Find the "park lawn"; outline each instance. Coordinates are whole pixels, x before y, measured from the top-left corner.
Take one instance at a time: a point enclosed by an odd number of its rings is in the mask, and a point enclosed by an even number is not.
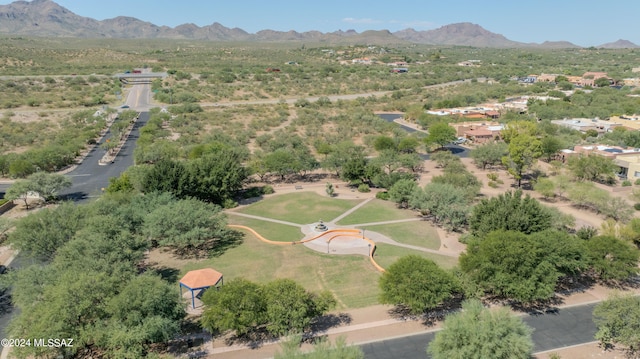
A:
[[[413,218],[417,217],[414,211],[398,209],[395,203],[378,199],[374,199],[361,207],[354,212],[339,221],[337,224],[344,225],[348,225],[386,221]]]
[[[378,243],[376,246],[376,251],[374,257],[377,263],[384,268],[387,269],[401,257],[413,254],[418,255],[433,260],[438,265],[443,268],[448,269],[452,268],[458,264],[458,260],[457,258],[441,255],[419,251],[384,243]]]
[[[298,192],[272,196],[243,208],[238,210],[238,212],[270,218],[282,220],[299,224],[308,224],[317,222],[321,219],[326,222],[330,221],[362,201],[363,200],[347,200],[335,198],[324,197],[312,192]]]
[[[251,228],[267,239],[274,241],[291,242],[303,239],[304,235],[300,228],[288,225],[239,216],[237,215],[229,214],[227,216],[229,224],[243,225]]]
[[[367,226],[363,229],[374,231],[382,234],[400,243],[418,246],[430,249],[439,249],[441,242],[437,231],[429,221],[411,221],[409,222],[405,222],[381,225]]]
[[[337,309],[358,308],[378,304],[379,289],[377,284],[380,274],[373,266],[365,256],[351,255],[330,255],[316,252],[301,245],[272,245],[262,242],[249,232],[241,230],[245,235],[244,242],[239,246],[229,249],[222,255],[209,259],[184,263],[181,268],[174,268],[180,271],[178,278],[182,277],[187,271],[204,268],[213,268],[223,274],[225,282],[240,277],[259,283],[265,283],[277,278],[290,278],[312,291],[330,290],[336,297],[338,304]],[[159,267],[164,264],[158,263]]]

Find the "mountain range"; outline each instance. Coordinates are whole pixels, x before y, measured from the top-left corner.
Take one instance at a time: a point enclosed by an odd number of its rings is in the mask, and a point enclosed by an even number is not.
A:
[[[191,23],[174,27],[160,26],[131,17],[123,16],[99,21],[91,18],[80,16],[50,0],[34,0],[30,1],[16,1],[7,5],[0,5],[0,34],[47,37],[112,38],[151,38],[184,39],[219,41],[257,41],[270,42],[299,41],[338,44],[356,43],[379,44],[414,43],[436,45],[465,46],[500,48],[579,48],[580,46],[565,41],[547,42],[540,44],[512,41],[502,35],[490,32],[475,23],[460,23],[447,25],[434,30],[418,31],[411,28],[395,32],[384,30],[371,30],[360,33],[353,30],[323,33],[318,31],[309,31],[305,32],[264,30],[253,33],[249,33],[239,28],[228,28],[217,22],[201,27]],[[639,46],[626,39],[595,46],[599,48],[638,48]]]

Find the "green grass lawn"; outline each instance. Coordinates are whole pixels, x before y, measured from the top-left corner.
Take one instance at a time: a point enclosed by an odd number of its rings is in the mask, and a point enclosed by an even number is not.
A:
[[[190,270],[205,268],[213,268],[222,273],[226,282],[235,278],[242,277],[255,282],[264,283],[277,278],[290,278],[312,291],[329,290],[333,292],[338,302],[338,309],[355,308],[364,307],[377,304],[379,291],[377,282],[380,274],[373,266],[365,256],[351,255],[329,255],[313,251],[301,245],[283,246],[270,245],[260,241],[250,233],[245,232],[246,236],[242,245],[228,250],[221,256],[195,262],[188,262],[180,265],[178,279]],[[159,267],[164,264],[158,263]]]
[[[377,263],[386,269],[401,257],[412,254],[419,255],[432,260],[441,267],[448,269],[456,266],[458,262],[457,258],[441,255],[413,250],[384,243],[380,243],[376,245],[375,259]]]
[[[338,222],[338,224],[347,225],[385,221],[413,218],[417,217],[414,211],[398,209],[393,202],[374,199]]]
[[[440,239],[436,230],[430,222],[426,221],[412,221],[410,222],[405,222],[390,224],[370,226],[366,226],[364,230],[371,230],[385,235],[400,243],[419,246],[431,249],[440,249]]]
[[[335,198],[324,197],[312,192],[299,192],[273,196],[250,205],[239,210],[239,212],[249,214],[282,220],[300,224],[307,224],[316,222],[321,219],[324,221],[330,221],[349,209],[355,206],[363,200],[346,200]]]
[[[250,227],[267,239],[275,241],[291,242],[301,240],[304,236],[300,228],[282,224],[250,218],[229,214],[227,216],[229,224],[233,224],[242,225]]]

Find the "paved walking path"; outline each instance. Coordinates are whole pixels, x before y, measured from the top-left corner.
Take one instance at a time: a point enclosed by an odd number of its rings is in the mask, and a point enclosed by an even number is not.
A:
[[[371,197],[362,202],[348,210],[343,213],[329,222],[330,223],[336,223],[347,216],[354,212],[374,199],[374,197]]]
[[[300,228],[305,235],[303,241],[317,236],[318,240],[308,241],[303,244],[313,250],[324,253],[343,254],[352,254],[370,256],[370,249],[368,246],[369,242],[357,240],[354,236],[353,240],[346,239],[339,241],[334,241],[328,247],[327,239],[317,235],[320,233],[314,230],[314,224],[310,224],[302,225],[294,223],[262,216],[252,215],[234,211],[226,211],[227,214],[235,215],[253,219],[282,224]],[[348,216],[376,198],[370,197],[344,212],[332,220],[324,224],[330,229],[338,229],[342,228],[351,229],[359,227],[383,225],[419,221],[424,220],[421,218],[413,218],[373,222],[340,226],[335,223]],[[419,246],[400,243],[380,233],[370,230],[363,229],[369,239],[376,243],[384,243],[423,252],[457,258],[461,254],[458,252],[443,251]]]
[[[225,211],[226,214],[228,214],[240,216],[248,218],[260,220],[265,221],[282,224],[299,228],[303,226],[303,225],[298,224],[286,221],[274,219],[266,217],[259,216],[242,213],[238,212],[230,211]]]

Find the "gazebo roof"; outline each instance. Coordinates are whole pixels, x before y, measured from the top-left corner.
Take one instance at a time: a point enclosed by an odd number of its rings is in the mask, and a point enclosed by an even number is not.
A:
[[[190,271],[180,280],[180,284],[188,288],[193,289],[197,289],[211,287],[216,285],[223,277],[221,273],[213,269],[209,268],[205,268],[203,269]]]

